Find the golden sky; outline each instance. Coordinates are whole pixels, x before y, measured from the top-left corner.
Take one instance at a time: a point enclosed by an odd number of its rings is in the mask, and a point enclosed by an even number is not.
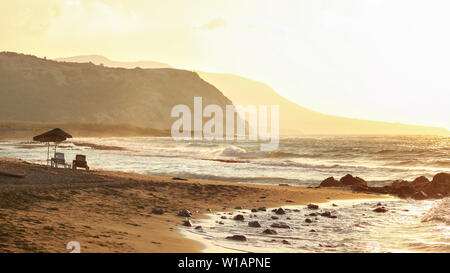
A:
[[[164,62],[176,67],[194,70],[239,74],[269,84],[279,93],[299,104],[324,113],[367,119],[440,126],[450,129],[450,35],[448,35],[450,2],[441,0],[339,0],[163,0],[22,0],[2,1],[0,12],[0,50],[26,53],[49,58],[88,54],[97,54],[121,61],[151,60]]]

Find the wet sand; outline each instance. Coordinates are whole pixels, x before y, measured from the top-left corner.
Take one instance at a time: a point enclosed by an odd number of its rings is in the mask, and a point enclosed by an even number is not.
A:
[[[81,252],[200,252],[203,247],[200,243],[185,238],[179,234],[178,230],[184,218],[175,216],[179,210],[188,209],[193,213],[192,221],[203,218],[208,211],[228,211],[237,206],[248,208],[263,206],[270,207],[299,204],[318,203],[336,200],[379,198],[386,198],[386,196],[367,194],[356,194],[346,190],[332,189],[316,189],[288,186],[273,186],[202,180],[175,180],[171,177],[142,175],[127,173],[103,171],[75,171],[68,169],[54,169],[13,159],[0,159],[0,171],[6,171],[10,173],[26,174],[26,178],[0,177],[0,252],[68,252],[65,247],[69,241],[80,241]],[[163,209],[164,215],[157,215],[152,213],[152,209]]]

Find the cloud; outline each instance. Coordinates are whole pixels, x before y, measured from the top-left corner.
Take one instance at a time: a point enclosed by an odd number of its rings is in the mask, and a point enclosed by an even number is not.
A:
[[[214,18],[209,22],[205,24],[197,26],[194,26],[194,29],[201,30],[213,30],[226,27],[228,24],[228,23],[225,19],[220,17],[215,17],[217,18]]]

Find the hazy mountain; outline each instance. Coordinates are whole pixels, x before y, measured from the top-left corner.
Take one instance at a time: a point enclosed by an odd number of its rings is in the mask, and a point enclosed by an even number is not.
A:
[[[288,134],[290,133],[295,134],[299,133],[308,134],[438,134],[445,135],[449,133],[446,129],[434,127],[407,125],[397,123],[379,122],[332,116],[319,113],[298,105],[281,96],[277,93],[269,86],[260,82],[254,81],[238,76],[230,74],[221,74],[198,72],[201,77],[215,86],[236,105],[237,104],[245,105],[254,104],[280,105],[280,129],[282,133]]]
[[[170,117],[170,113],[173,106],[179,104],[189,105],[193,109],[193,96],[202,96],[204,104],[216,104],[223,107],[232,102],[216,88],[199,77],[196,73],[188,71],[168,68],[160,69],[131,69],[102,67],[91,63],[79,63],[59,62],[22,54],[2,52],[0,56],[0,120],[14,120],[40,122],[71,122],[117,124],[126,124],[148,128],[163,129],[169,129],[175,119]]]
[[[445,135],[450,134],[447,130],[435,127],[418,126],[384,122],[371,121],[327,115],[306,108],[292,102],[278,94],[268,85],[231,74],[221,74],[197,72],[201,78],[215,86],[228,98],[235,104],[265,104],[269,105],[274,104],[280,105],[280,128],[282,134],[436,134]],[[88,64],[84,64],[84,74],[79,74],[79,77],[85,76],[90,82],[92,88],[98,85],[95,81],[96,73],[90,74],[86,72],[94,67],[94,71],[101,71],[101,89],[110,86],[114,90],[116,84],[123,85],[134,85],[132,78],[140,73],[134,73],[124,70],[117,70],[98,67]],[[117,112],[112,119],[110,111],[106,105],[102,105],[102,111],[96,114],[96,120],[119,120],[123,122],[134,121],[133,125],[148,125],[151,118],[153,128],[163,128],[162,124],[167,125],[167,119],[158,124],[156,116],[142,121],[143,117],[126,117],[126,112],[132,106],[128,104],[126,109],[117,108]],[[102,56],[92,55],[87,55],[57,60],[100,64],[113,67],[160,67],[155,62],[114,62]],[[160,75],[159,79],[164,78],[168,87],[175,85],[180,89],[185,89],[177,76],[172,79],[168,77],[181,74],[199,78],[193,73],[174,69],[165,70],[147,71],[139,79],[147,84],[154,81],[144,81],[145,77]],[[117,71],[112,74],[120,73],[120,77],[127,77],[134,74],[129,78],[123,78],[124,82],[113,76],[114,82],[108,82],[106,71]],[[123,94],[121,99],[132,103],[143,104],[133,95],[128,101]],[[162,85],[157,87],[153,86],[148,90],[155,89],[164,94]],[[70,63],[61,63],[58,65],[72,67]],[[213,97],[217,94],[218,90],[214,88]],[[166,119],[168,109],[163,110]],[[148,103],[154,106],[154,100],[147,99],[152,103]],[[167,95],[166,100],[175,99]],[[154,115],[160,111],[149,111]],[[191,95],[185,100],[192,101]],[[2,119],[2,112],[0,108],[0,119]],[[103,112],[110,113],[104,117]],[[176,99],[183,100],[178,95]],[[145,63],[149,63],[149,66],[142,65]],[[166,63],[160,66],[168,66]],[[178,85],[171,81],[177,81]],[[72,81],[77,79],[72,77]],[[143,109],[139,109],[141,114]],[[126,90],[125,86],[122,91]],[[137,71],[145,71],[141,69]],[[179,71],[179,74],[174,72]]]
[[[58,58],[54,60],[59,61],[66,62],[87,63],[92,62],[93,64],[106,66],[107,67],[120,68],[118,67],[126,68],[130,68],[132,69],[137,67],[146,69],[161,68],[172,68],[168,64],[159,62],[149,61],[126,62],[116,61],[111,60],[103,56],[97,55],[80,55],[82,56],[77,56],[65,58]]]

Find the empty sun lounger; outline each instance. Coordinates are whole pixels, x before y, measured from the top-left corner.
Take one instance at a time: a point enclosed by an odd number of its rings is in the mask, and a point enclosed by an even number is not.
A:
[[[54,167],[58,168],[58,165],[63,165],[65,169],[66,168],[71,166],[65,162],[65,157],[64,153],[55,153],[54,157],[52,158],[51,159],[51,165],[52,169]]]
[[[76,159],[74,161],[73,159],[72,169],[76,170],[78,168],[83,168],[87,170],[87,171],[89,170],[89,166],[87,165],[86,156],[84,155],[76,155]]]

